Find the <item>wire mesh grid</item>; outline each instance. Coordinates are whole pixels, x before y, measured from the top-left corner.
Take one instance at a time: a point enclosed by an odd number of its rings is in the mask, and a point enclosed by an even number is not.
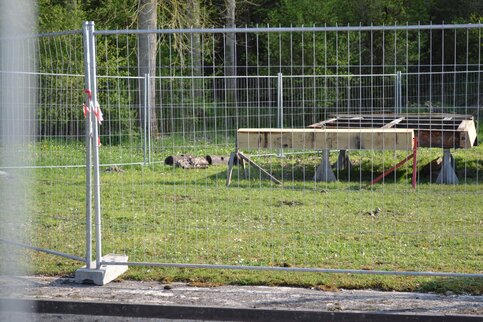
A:
[[[102,253],[128,254],[131,264],[301,270],[341,270],[363,272],[420,272],[481,274],[481,148],[473,143],[468,147],[459,134],[448,137],[445,133],[458,130],[461,113],[465,124],[474,124],[475,133],[481,133],[481,26],[458,26],[429,26],[221,29],[137,31],[96,31],[97,97],[105,118],[100,127]],[[78,32],[37,37],[35,45],[38,55],[35,152],[32,162],[36,178],[34,211],[38,227],[32,244],[45,248],[84,257],[85,215],[85,124],[81,104],[85,101],[82,35]],[[425,147],[417,149],[417,187],[412,189],[413,169],[409,162],[371,186],[370,182],[415,151],[411,141],[402,148],[394,133],[422,138],[428,121],[439,137],[430,136]],[[460,184],[436,184],[442,168],[449,163]],[[155,36],[156,49],[147,47],[152,59],[138,53],[143,35]],[[243,147],[237,131],[243,127],[253,129],[245,140],[257,143]],[[296,133],[326,133],[313,143],[306,134],[296,141]],[[322,179],[331,170],[336,181]],[[276,138],[281,127],[290,134]],[[225,185],[232,165],[231,185]],[[329,131],[336,131],[335,138],[327,139]],[[385,125],[388,134],[379,135]],[[349,135],[355,129],[356,139]]]
[[[84,81],[82,36],[78,31],[54,35],[41,35],[31,38],[22,38],[2,39],[3,58],[29,55],[21,67],[4,61],[1,73],[3,97],[12,96],[12,101],[3,101],[2,123],[8,126],[2,129],[3,149],[14,149],[2,154],[2,161],[0,166],[2,185],[12,191],[16,191],[14,187],[23,184],[28,188],[29,197],[21,196],[12,196],[13,200],[27,200],[24,211],[28,214],[16,228],[2,231],[2,241],[7,241],[12,245],[23,245],[81,260],[85,255],[84,249],[85,221],[85,149],[84,145],[85,125],[82,109]],[[21,144],[17,146],[8,141],[8,137],[23,132],[23,137],[17,138]],[[30,259],[41,267],[46,257],[41,254]],[[13,220],[19,220],[20,208]],[[17,129],[19,123],[24,124],[25,128]],[[2,212],[2,217],[6,218],[8,211]],[[11,102],[18,104],[11,110]],[[7,199],[10,193],[6,193],[1,195]],[[10,251],[14,252],[15,248],[10,246]],[[7,111],[11,111],[12,115],[6,115]],[[18,111],[24,111],[21,116]]]
[[[478,146],[468,149],[451,149],[460,184],[435,185],[445,147],[432,139],[431,148],[418,148],[417,189],[411,187],[413,169],[409,162],[373,186],[370,182],[412,152],[412,146],[399,150],[394,142],[357,149],[343,149],[337,144],[329,156],[337,182],[317,181],[316,174],[321,165],[323,148],[284,147],[282,140],[239,151],[251,161],[242,168],[242,159],[236,157],[230,186],[226,187],[228,160],[239,144],[237,129],[252,128],[257,141],[265,134],[262,129],[307,129],[309,125],[350,113],[355,118],[348,127],[378,131],[379,121],[357,122],[357,116],[388,114],[387,123],[412,114],[444,128],[439,116],[471,115],[477,122],[480,118],[481,70],[479,29],[412,27],[332,30],[322,28],[264,29],[157,31],[156,75],[147,75],[154,98],[139,99],[138,121],[143,125],[136,130],[145,146],[136,151],[147,154],[145,166],[120,166],[121,170],[102,174],[104,249],[105,253],[124,253],[129,255],[131,264],[252,268],[375,270],[379,271],[450,272],[479,273],[481,238],[479,227],[481,219],[481,152]],[[100,31],[98,43],[125,43],[116,49],[120,53],[136,46],[136,33]],[[139,62],[111,66],[107,58],[102,64],[135,76],[139,71]],[[100,151],[106,163],[116,163],[115,154],[106,157],[114,147],[104,146]],[[236,61],[230,61],[227,45],[233,38]],[[343,133],[348,126],[339,122],[331,127]],[[399,125],[398,130],[416,126],[408,121]],[[184,48],[172,45],[185,38]],[[204,162],[206,156],[219,164]],[[348,140],[341,133],[335,140]],[[270,180],[270,176],[280,181],[280,185]],[[442,43],[443,52],[435,49]]]

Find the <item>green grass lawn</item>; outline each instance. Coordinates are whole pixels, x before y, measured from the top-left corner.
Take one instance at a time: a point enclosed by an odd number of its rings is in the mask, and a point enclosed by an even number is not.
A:
[[[461,185],[438,185],[431,182],[431,173],[420,171],[417,189],[411,189],[411,167],[407,165],[374,186],[367,185],[371,178],[403,159],[410,152],[351,152],[352,170],[339,173],[340,181],[333,183],[314,182],[312,177],[321,156],[316,154],[297,154],[279,158],[272,156],[254,158],[283,182],[282,187],[272,183],[254,168],[250,168],[249,178],[243,178],[239,168],[235,167],[232,186],[225,187],[226,166],[212,166],[206,169],[185,170],[164,165],[162,161],[168,155],[182,153],[197,155],[216,154],[229,155],[231,145],[215,146],[205,142],[198,143],[195,148],[181,148],[182,144],[166,139],[153,143],[152,164],[121,166],[122,172],[101,171],[103,253],[128,254],[130,261],[147,262],[290,267],[330,268],[340,269],[482,273],[483,251],[481,233],[483,218],[483,147],[454,151]],[[325,289],[348,288],[373,288],[390,290],[446,291],[482,293],[483,283],[482,279],[411,277],[342,274],[323,274],[309,273],[140,267],[132,267],[124,278],[169,281],[186,281],[201,285],[247,284],[290,285]],[[81,168],[35,169],[35,197],[32,201],[33,245],[80,256],[85,253],[85,169]],[[59,144],[50,140],[37,145],[36,164],[84,164],[84,149],[82,143]],[[50,255],[35,252],[32,256],[34,274],[71,275],[81,263]],[[117,164],[143,161],[143,151],[133,146],[101,146],[100,155],[102,163]],[[420,168],[443,153],[437,149],[420,149],[418,167]]]

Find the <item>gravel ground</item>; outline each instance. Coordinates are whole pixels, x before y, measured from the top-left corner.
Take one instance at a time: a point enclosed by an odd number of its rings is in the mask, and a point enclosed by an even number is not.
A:
[[[336,292],[330,292],[311,289],[281,287],[245,286],[195,287],[183,283],[163,284],[156,282],[143,282],[127,281],[113,282],[105,286],[81,285],[75,284],[72,279],[66,278],[44,277],[39,276],[16,278],[0,276],[0,298],[16,298],[42,300],[52,300],[141,304],[172,305],[190,305],[216,307],[300,310],[314,310],[334,312],[375,312],[398,313],[437,314],[455,314],[474,315],[483,316],[483,296],[458,295],[450,294],[446,295],[397,292],[385,292],[366,290],[340,290]],[[53,314],[50,319],[57,320]]]

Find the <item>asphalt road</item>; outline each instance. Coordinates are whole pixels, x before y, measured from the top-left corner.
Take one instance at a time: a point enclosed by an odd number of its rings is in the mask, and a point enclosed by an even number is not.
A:
[[[340,290],[336,292],[330,292],[311,289],[282,287],[244,286],[197,287],[182,283],[164,284],[156,282],[143,282],[127,281],[113,282],[104,286],[82,285],[74,284],[73,279],[49,277],[5,277],[0,277],[0,295],[3,311],[0,320],[8,320],[15,315],[22,320],[53,321],[59,320],[80,321],[153,321],[176,319],[185,321],[204,320],[301,321],[321,320],[342,321],[483,321],[483,296],[477,296],[446,294],[448,295],[362,290]],[[35,308],[39,313],[15,313],[10,309],[14,300],[18,302],[20,298],[26,308]]]

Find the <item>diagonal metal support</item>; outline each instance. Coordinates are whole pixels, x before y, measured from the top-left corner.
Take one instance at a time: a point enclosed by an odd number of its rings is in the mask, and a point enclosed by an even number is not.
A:
[[[415,136],[413,139],[413,153],[409,155],[394,166],[377,177],[370,182],[369,185],[373,185],[378,182],[391,173],[395,171],[403,165],[408,161],[412,159],[413,160],[412,169],[413,167],[412,182],[412,187],[416,189],[417,173],[417,155],[419,143],[418,139]]]
[[[282,182],[280,181],[262,167],[255,162],[250,158],[241,152],[237,151],[238,152],[232,152],[229,159],[228,164],[227,175],[226,186],[228,187],[231,183],[233,168],[235,164],[239,164],[242,168],[244,177],[248,179],[248,170],[245,163],[247,163],[257,168],[260,172],[269,177],[269,179],[278,184],[282,184]]]
[[[281,182],[276,178],[247,156],[245,155],[241,152],[237,152],[237,154],[238,158],[245,161],[256,168],[261,172],[267,176],[274,182],[278,184],[282,184],[282,182]]]

